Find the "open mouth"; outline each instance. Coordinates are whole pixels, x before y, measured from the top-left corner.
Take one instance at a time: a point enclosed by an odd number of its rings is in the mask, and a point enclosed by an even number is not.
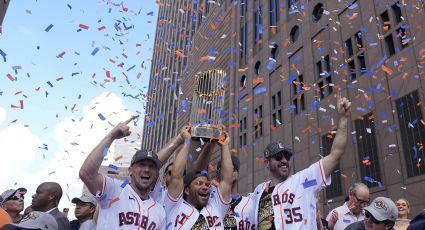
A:
[[[147,181],[151,178],[148,176],[142,176],[140,177],[142,181]]]
[[[201,198],[205,199],[209,197],[209,193],[207,192],[200,192],[198,193]]]

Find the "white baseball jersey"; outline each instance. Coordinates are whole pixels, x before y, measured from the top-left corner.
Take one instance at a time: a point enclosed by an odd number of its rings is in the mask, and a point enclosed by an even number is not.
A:
[[[241,196],[236,199],[232,199],[223,222],[224,222],[224,229],[229,230],[255,230],[256,228],[254,222],[254,216],[255,218],[254,212],[255,204],[253,201],[252,193],[247,196]]]
[[[174,199],[167,193],[164,204],[165,209],[167,213],[166,226],[167,230],[175,229],[178,230],[183,230],[188,229],[195,230],[202,230],[211,229],[220,230],[224,229],[223,220],[229,205],[229,202],[224,201],[220,192],[219,189],[215,189],[211,185],[211,191],[209,200],[207,205],[203,209],[199,211],[183,199],[182,194],[178,199]]]
[[[274,225],[275,229],[283,229],[287,230],[298,229],[317,229],[316,220],[316,204],[317,194],[321,189],[330,184],[330,177],[326,178],[322,165],[322,161],[320,160],[309,167],[295,174],[288,177],[285,181],[278,184],[273,188],[273,191],[268,191],[269,182],[265,182],[258,185],[254,192],[255,200],[255,224],[259,230],[268,229]]]
[[[100,211],[97,226],[98,230],[120,229],[127,230],[133,230],[137,229],[144,230],[165,230],[165,225],[164,220],[166,215],[163,206],[152,199],[142,200],[132,188],[129,184],[125,184],[121,181],[109,177],[103,174],[103,187],[101,193],[96,198],[98,199],[100,206]]]

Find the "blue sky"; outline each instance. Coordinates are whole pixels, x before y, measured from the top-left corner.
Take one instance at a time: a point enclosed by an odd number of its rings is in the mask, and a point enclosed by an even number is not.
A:
[[[113,125],[131,115],[143,114],[144,98],[148,85],[158,6],[154,0],[132,1],[62,1],[32,0],[30,1],[11,1],[4,20],[0,37],[0,48],[6,55],[6,62],[0,55],[0,146],[3,162],[11,162],[5,169],[11,173],[0,178],[0,191],[19,186],[27,187],[29,191],[26,200],[26,207],[31,201],[30,195],[34,194],[36,186],[43,181],[60,181],[66,195],[71,197],[80,195],[82,182],[77,180],[79,167],[91,149],[111,129]],[[66,196],[61,203],[60,208],[70,205]],[[11,108],[12,104],[19,107],[22,99],[24,108]],[[135,125],[142,126],[144,122],[140,119]],[[98,47],[97,54],[92,52]],[[102,85],[106,79],[110,81]],[[50,31],[45,30],[51,25]]]

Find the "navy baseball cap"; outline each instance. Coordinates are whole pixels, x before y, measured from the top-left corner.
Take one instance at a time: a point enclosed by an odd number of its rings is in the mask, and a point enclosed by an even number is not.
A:
[[[197,178],[203,176],[209,179],[207,174],[206,171],[194,171],[189,173],[184,176],[184,188],[188,187],[191,183],[193,181]]]
[[[264,157],[266,158],[270,158],[277,154],[281,152],[284,152],[290,155],[290,156],[294,155],[294,154],[293,150],[286,147],[285,146],[284,144],[278,141],[276,142],[270,143],[266,148],[264,152]]]
[[[139,161],[146,160],[150,160],[154,162],[156,164],[157,168],[158,169],[160,169],[162,167],[162,163],[159,159],[157,155],[157,154],[152,151],[144,150],[139,150],[133,155],[130,166]]]

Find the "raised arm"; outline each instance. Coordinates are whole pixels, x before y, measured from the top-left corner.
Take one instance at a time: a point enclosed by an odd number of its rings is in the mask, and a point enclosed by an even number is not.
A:
[[[185,142],[179,152],[174,162],[173,167],[171,171],[171,176],[170,183],[168,187],[168,192],[171,197],[175,199],[176,199],[182,194],[184,187],[184,185],[183,176],[187,161],[189,152],[191,135],[190,131],[191,127],[190,126],[186,126],[181,129],[180,135],[184,138]]]
[[[92,194],[97,194],[102,188],[103,180],[102,175],[98,172],[102,162],[104,158],[104,153],[111,145],[114,140],[131,135],[128,124],[134,118],[131,118],[124,122],[125,123],[120,123],[110,131],[94,149],[89,154],[81,167],[79,172],[79,176]]]
[[[221,171],[222,179],[219,183],[219,187],[221,194],[223,197],[224,201],[229,201],[230,199],[231,191],[233,180],[232,173],[233,175],[233,166],[229,147],[230,139],[229,135],[227,132],[223,132],[224,138],[225,139],[218,141],[221,146]]]
[[[158,152],[157,153],[159,160],[163,163],[165,163],[168,159],[179,146],[184,142],[184,138],[180,132],[179,134],[172,139]]]
[[[350,112],[351,102],[346,98],[341,98],[341,93],[337,93],[337,108],[339,115],[339,119],[337,131],[335,138],[333,142],[330,154],[323,158],[323,165],[325,176],[328,178],[335,169],[339,162],[345,150],[347,142],[347,133],[348,119]]]
[[[209,142],[205,144],[201,152],[198,157],[194,166],[194,171],[198,171],[207,170],[208,172],[208,165],[209,163],[214,150],[215,144],[210,142]]]

